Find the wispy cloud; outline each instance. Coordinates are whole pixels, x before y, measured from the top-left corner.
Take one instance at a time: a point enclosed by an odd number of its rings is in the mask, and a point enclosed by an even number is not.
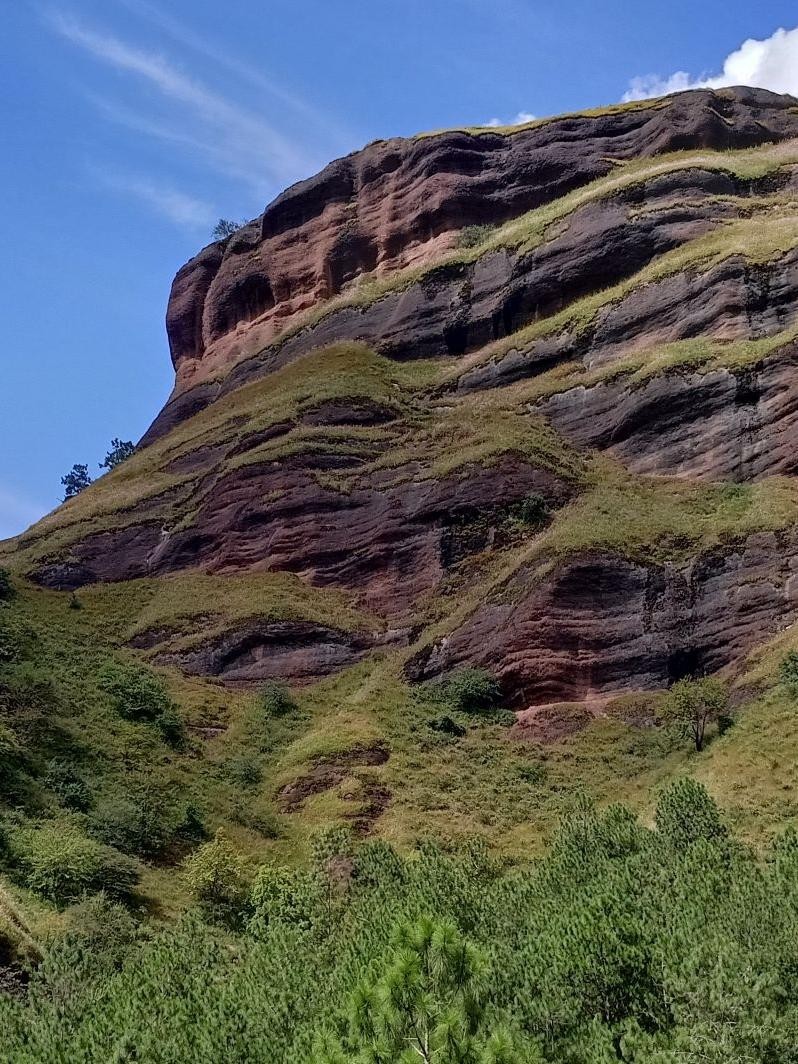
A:
[[[320,163],[315,153],[299,146],[269,123],[189,74],[160,53],[145,50],[87,24],[58,9],[50,9],[43,15],[50,28],[72,44],[119,73],[147,84],[164,103],[178,112],[154,120],[146,109],[148,102],[143,102],[139,118],[140,132],[150,132],[160,125],[160,130],[190,130],[189,140],[218,165],[221,158],[235,159],[237,173],[261,195],[272,193],[279,187],[313,171]],[[180,140],[180,133],[174,132],[173,137]]]
[[[760,87],[776,92],[798,95],[798,27],[790,30],[780,29],[764,40],[749,39],[725,58],[721,74],[693,76],[682,70],[664,77],[654,74],[650,74],[633,78],[623,98],[625,102],[653,97],[693,88],[717,88],[741,85]]]
[[[506,120],[496,117],[490,119],[483,124],[487,127],[500,127],[525,124],[535,120],[536,116],[530,112],[520,111],[511,120]]]
[[[338,142],[338,147],[342,149],[350,146],[354,138],[352,132],[341,127],[337,119],[310,103],[295,92],[265,75],[263,71],[221,49],[186,25],[146,0],[116,0],[119,5],[158,28],[184,48],[189,49],[208,59],[217,66],[230,72],[239,80],[271,96],[304,120],[312,122],[326,138]]]
[[[103,170],[92,166],[90,171],[98,182],[111,190],[139,201],[156,213],[179,227],[191,230],[203,229],[208,231],[216,216],[212,205],[172,187],[158,182],[146,176],[139,176]]]
[[[52,507],[29,499],[13,489],[0,484],[0,540],[12,537],[22,532]]]

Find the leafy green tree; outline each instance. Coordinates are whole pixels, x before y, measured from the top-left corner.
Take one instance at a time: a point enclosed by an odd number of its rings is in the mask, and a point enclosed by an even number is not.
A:
[[[184,865],[184,878],[191,894],[203,905],[218,915],[235,915],[243,904],[246,896],[246,882],[242,858],[230,843],[222,828],[218,828],[212,840],[201,846],[188,857]]]
[[[133,455],[135,451],[135,446],[132,441],[124,441],[118,438],[113,438],[109,449],[103,462],[99,463],[99,468],[111,470],[115,468],[120,464]]]
[[[383,975],[374,982],[360,984],[352,998],[348,1028],[338,1059],[347,1059],[346,1052],[355,1053],[354,1059],[380,1064],[418,1060],[431,1064],[463,1064],[467,1062],[510,1061],[515,1059],[511,1041],[503,1033],[487,1031],[485,1023],[486,965],[481,953],[463,939],[453,924],[424,918],[399,929]]]
[[[61,479],[61,483],[64,489],[64,501],[65,501],[77,495],[92,483],[92,479],[88,471],[88,465],[77,463]]]
[[[663,717],[666,723],[671,726],[683,736],[692,738],[696,751],[703,750],[708,724],[724,716],[728,706],[728,691],[726,685],[718,679],[707,677],[698,679],[683,679],[673,685],[664,704]]]

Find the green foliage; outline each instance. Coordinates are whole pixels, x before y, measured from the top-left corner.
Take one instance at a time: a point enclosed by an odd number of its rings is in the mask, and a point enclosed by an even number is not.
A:
[[[235,915],[244,904],[246,893],[246,882],[242,859],[227,839],[224,831],[220,827],[212,840],[198,848],[184,863],[184,876],[187,887],[194,898],[213,913],[224,916]]]
[[[243,754],[228,761],[225,767],[225,774],[233,783],[242,788],[252,788],[257,786],[261,783],[263,776],[262,769],[257,759],[247,754]]]
[[[682,735],[692,738],[696,750],[701,751],[704,745],[707,727],[710,722],[717,721],[724,716],[728,705],[728,691],[725,684],[715,678],[708,677],[695,680],[683,679],[674,684],[663,707],[663,719]]]
[[[0,997],[5,1062],[134,1059],[163,1063],[195,1059],[240,1064],[371,1064],[417,1060],[504,1064],[611,1064],[791,1064],[798,1041],[798,833],[787,831],[762,863],[727,834],[706,791],[693,781],[681,781],[661,794],[652,831],[620,805],[601,811],[581,800],[560,827],[547,858],[532,864],[502,865],[477,843],[449,853],[428,839],[404,857],[383,841],[346,841],[351,877],[336,890],[320,866],[313,872],[268,866],[257,874],[251,893],[251,915],[241,932],[217,929],[191,917],[144,940],[125,915],[101,900],[69,910],[69,935],[50,947],[23,1000]],[[214,906],[244,903],[238,858],[222,835],[192,857],[197,892]]]
[[[61,479],[61,483],[64,489],[64,499],[65,501],[77,495],[92,483],[92,479],[88,471],[88,465],[77,463]]]
[[[658,832],[670,844],[682,852],[698,841],[716,842],[725,838],[728,832],[721,821],[717,807],[702,785],[689,778],[679,778],[664,790],[657,805],[656,824]]]
[[[295,711],[297,707],[296,703],[287,685],[278,681],[268,681],[261,689],[259,696],[259,707],[265,721],[284,716]]]
[[[127,853],[149,859],[160,858],[171,849],[193,839],[201,838],[203,833],[201,816],[195,806],[182,804],[170,797],[163,787],[157,788],[142,782],[123,793],[115,792],[99,800],[96,809],[89,819],[89,826],[101,841]]]
[[[242,227],[242,223],[227,219],[220,218],[214,227],[212,233],[214,239],[219,240],[226,239]]]
[[[56,795],[59,801],[65,808],[79,812],[86,812],[90,807],[92,800],[91,790],[85,780],[77,771],[73,765],[60,759],[54,759],[48,764],[46,773],[42,781],[44,787]]]
[[[465,941],[454,924],[422,918],[414,923],[400,926],[383,974],[374,982],[363,982],[352,996],[348,1026],[341,1048],[341,1055],[387,1064],[394,1061],[418,1059],[439,1064],[460,1064],[465,1061],[483,1062],[513,1058],[512,1043],[505,1033],[489,1036],[484,1029],[484,1009],[487,992],[485,959],[471,944]],[[488,1037],[492,1048],[488,1055]]]
[[[132,441],[124,441],[118,438],[113,438],[109,449],[103,462],[99,464],[99,468],[111,470],[115,468],[135,453],[135,446]]]
[[[464,227],[460,232],[458,238],[458,247],[463,249],[474,248],[479,246],[487,241],[495,231],[496,227],[490,224],[475,224]]]
[[[276,924],[288,925],[309,930],[315,926],[323,912],[324,884],[320,876],[312,872],[298,869],[290,869],[273,866],[264,866],[258,873],[253,884],[251,895],[252,914],[248,926],[251,933],[262,936]]]
[[[2,613],[0,613],[0,670],[16,661],[21,655],[21,642],[19,634],[12,622]]]
[[[6,568],[0,567],[0,602],[8,602],[15,597],[16,593],[10,573]]]
[[[435,699],[446,703],[454,709],[468,713],[480,713],[495,707],[500,698],[500,689],[497,682],[488,670],[481,668],[461,668],[453,671],[441,679],[429,682],[426,686],[427,692]]]
[[[779,668],[779,681],[794,695],[798,694],[798,651],[794,650],[790,650],[784,657],[781,662]]]
[[[48,821],[35,826],[21,828],[11,833],[10,846],[14,867],[27,887],[56,902],[63,903],[87,894],[104,891],[113,896],[125,897],[131,893],[138,879],[136,864],[113,849],[86,837],[77,826],[67,821]]]
[[[150,670],[133,664],[108,663],[99,670],[98,679],[100,686],[110,695],[115,711],[122,717],[131,721],[155,724],[165,742],[173,746],[180,746],[185,740],[184,726],[177,707],[170,697],[163,680]]]
[[[542,528],[548,519],[550,511],[548,503],[544,497],[535,492],[530,492],[518,503],[511,508],[510,514],[511,518],[520,523],[533,529]]]

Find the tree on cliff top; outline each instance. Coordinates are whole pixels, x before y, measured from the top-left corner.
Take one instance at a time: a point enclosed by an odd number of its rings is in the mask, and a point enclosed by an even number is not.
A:
[[[92,483],[92,479],[89,474],[87,464],[76,463],[66,475],[61,478],[61,483],[64,488],[64,502],[78,494]]]
[[[99,463],[99,468],[111,470],[131,456],[135,451],[135,446],[132,441],[124,441],[118,438],[113,438],[111,441],[110,449],[107,453],[103,462]]]
[[[229,237],[241,227],[241,223],[236,222],[228,219],[220,218],[213,229],[213,236],[217,239],[223,239]]]

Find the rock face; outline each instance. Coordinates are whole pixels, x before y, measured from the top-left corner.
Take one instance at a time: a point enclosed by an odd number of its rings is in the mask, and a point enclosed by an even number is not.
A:
[[[334,592],[365,619],[358,629],[326,613],[296,610],[283,619],[233,616],[227,626],[178,646],[156,634],[144,645],[155,659],[234,683],[276,678],[309,683],[376,653],[396,654],[414,681],[469,663],[489,667],[520,714],[550,706],[548,730],[567,735],[616,691],[659,690],[682,676],[730,667],[796,617],[798,398],[798,100],[752,89],[694,91],[630,106],[539,122],[511,131],[457,131],[374,143],[290,189],[232,237],[203,249],[175,278],[166,318],[177,386],[133,458],[17,540],[16,563],[45,586],[70,590],[91,582],[189,574],[293,573],[313,595]],[[625,542],[612,529],[618,506],[634,535]]]
[[[697,147],[721,149],[751,146],[797,135],[798,116],[790,109],[794,101],[754,89],[723,92],[696,91],[631,109],[621,109],[593,117],[577,115],[530,126],[510,135],[488,131],[443,133],[420,138],[379,141],[329,166],[317,176],[294,186],[275,200],[260,216],[224,242],[207,247],[177,274],[166,319],[172,355],[181,387],[201,373],[200,363],[241,324],[260,319],[266,327],[262,339],[299,312],[334,295],[359,274],[389,271],[428,260],[446,244],[448,236],[469,224],[502,222],[550,201],[610,171],[615,162]]]
[[[794,530],[784,535],[756,534],[735,545],[732,550],[703,553],[681,566],[645,564],[609,554],[590,554],[562,563],[551,577],[542,579],[522,569],[502,592],[501,601],[484,603],[461,627],[422,653],[408,668],[413,678],[423,678],[465,663],[477,663],[494,669],[513,703],[522,709],[532,704],[555,702],[586,702],[623,690],[661,688],[688,675],[714,672],[736,660],[742,653],[798,616],[798,538]]]

